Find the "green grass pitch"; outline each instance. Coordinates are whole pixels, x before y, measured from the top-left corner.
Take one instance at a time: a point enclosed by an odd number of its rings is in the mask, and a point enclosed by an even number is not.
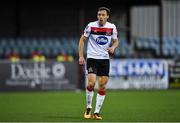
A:
[[[94,122],[94,119],[84,120],[83,115],[85,108],[85,92],[80,92],[78,93],[70,91],[72,92],[30,92],[0,93],[0,121],[2,122],[7,121],[12,122],[16,121],[17,122],[24,122],[28,121],[39,122],[39,121],[44,122],[74,122],[72,121],[79,122]],[[135,91],[112,91],[108,90],[106,98],[103,106],[101,112],[103,118],[102,122],[136,122],[136,121],[141,122],[163,122],[180,121],[180,90],[163,90],[139,91],[133,90]],[[96,92],[95,93],[93,105],[95,104]]]

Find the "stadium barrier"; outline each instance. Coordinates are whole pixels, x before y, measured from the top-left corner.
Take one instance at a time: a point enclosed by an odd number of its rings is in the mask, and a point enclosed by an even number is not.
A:
[[[169,75],[170,73],[169,78],[169,88],[174,89],[180,89],[180,60],[175,61],[177,60],[173,61],[171,61],[169,65]]]
[[[149,59],[125,59],[121,60],[112,60],[111,63],[110,72],[110,76],[109,81],[107,85],[107,88],[112,89],[167,89],[168,87],[168,64],[165,60]]]
[[[26,90],[73,90],[77,88],[78,80],[78,66],[77,62],[58,62],[52,61],[38,62],[34,62],[29,60],[25,60],[25,61],[14,62],[6,61],[0,61],[0,87],[0,91],[12,91],[19,90],[17,91]]]
[[[110,63],[110,71],[109,80],[107,84],[107,89],[151,89],[168,89],[168,82],[169,78],[168,67],[168,63],[166,60],[148,59],[112,59]],[[87,82],[87,76],[86,78],[86,84]],[[97,83],[95,87],[97,88]]]
[[[114,89],[167,89],[168,87],[168,64],[165,60],[149,59],[124,59],[122,60],[112,60],[111,63],[110,76],[109,81],[107,85],[107,88]]]
[[[85,79],[84,72],[85,74],[84,67],[78,65],[77,61],[71,62],[58,62],[54,61],[34,62],[30,60],[21,60],[17,62],[12,62],[4,60],[4,61],[0,60],[0,91],[11,91],[44,90],[66,90],[85,89],[84,80],[86,79],[87,84],[87,76]],[[180,62],[178,62],[154,59],[111,59],[110,72],[109,80],[107,86],[108,89],[161,89],[176,88],[180,88]],[[96,87],[97,89],[97,84]]]

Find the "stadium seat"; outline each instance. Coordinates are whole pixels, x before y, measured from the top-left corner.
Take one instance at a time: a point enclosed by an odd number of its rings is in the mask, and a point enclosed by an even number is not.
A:
[[[32,52],[36,51],[49,58],[54,58],[58,55],[60,54],[73,55],[73,57],[78,58],[78,47],[79,39],[77,38],[68,38],[64,37],[60,38],[54,38],[48,37],[50,38],[1,38],[0,41],[0,58],[5,58],[9,54],[16,51],[20,54],[20,57],[25,58],[30,58]],[[119,57],[128,58],[132,58],[137,52],[135,51],[139,50],[140,52],[137,53],[143,53],[143,51],[150,52],[156,55],[156,56],[160,56],[159,39],[151,38],[141,38],[134,41],[133,41],[129,44],[126,39],[125,40],[124,38],[120,40],[120,44],[117,49],[116,49],[114,54],[114,58],[121,58]],[[167,38],[163,38],[163,55],[166,57],[171,57],[180,56],[180,38],[178,37],[171,39]],[[85,43],[84,51],[85,55],[87,54],[86,49],[87,51],[87,43]]]

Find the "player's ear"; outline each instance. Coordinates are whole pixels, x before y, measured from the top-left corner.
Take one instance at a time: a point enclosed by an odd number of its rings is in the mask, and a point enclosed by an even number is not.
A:
[[[109,19],[109,15],[107,15],[107,19]]]

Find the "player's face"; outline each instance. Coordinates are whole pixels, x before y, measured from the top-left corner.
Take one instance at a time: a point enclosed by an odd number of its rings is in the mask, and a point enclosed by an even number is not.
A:
[[[98,20],[100,25],[103,26],[106,22],[109,17],[109,14],[108,16],[106,10],[100,10],[102,11],[98,11],[97,16]]]

